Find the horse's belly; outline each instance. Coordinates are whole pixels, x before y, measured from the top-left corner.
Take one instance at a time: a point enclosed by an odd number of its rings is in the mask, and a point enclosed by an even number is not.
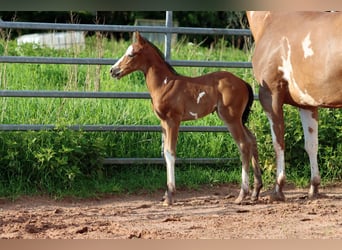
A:
[[[289,82],[288,86],[290,99],[294,102],[299,105],[305,106],[324,107],[328,107],[337,108],[342,107],[342,88],[336,88],[336,86],[326,85],[323,84],[319,86],[314,86],[309,87],[301,86],[295,82]]]

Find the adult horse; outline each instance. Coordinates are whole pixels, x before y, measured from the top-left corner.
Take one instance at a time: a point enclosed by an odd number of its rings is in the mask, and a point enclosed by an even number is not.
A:
[[[216,111],[227,126],[239,149],[241,155],[242,165],[242,179],[241,190],[235,202],[239,203],[246,197],[249,191],[249,182],[248,178],[249,166],[251,160],[254,172],[254,187],[251,199],[257,201],[262,184],[261,174],[258,162],[258,156],[256,140],[254,136],[247,128],[244,124],[248,117],[253,100],[253,93],[251,87],[241,79],[228,72],[216,72],[193,78],[179,75],[165,60],[160,50],[146,39],[141,36],[139,32],[135,32],[135,42],[129,46],[125,54],[111,67],[110,72],[111,76],[118,79],[134,71],[138,70],[144,72],[146,83],[152,99],[153,110],[160,120],[162,128],[164,141],[164,157],[166,162],[167,172],[167,190],[164,197],[164,204],[169,205],[173,204],[173,194],[176,190],[175,181],[175,172],[174,167],[175,163],[177,138],[181,121],[198,119]]]
[[[255,42],[255,48],[252,63],[255,76],[260,85],[259,96],[261,104],[270,122],[274,149],[276,154],[276,161],[277,173],[275,191],[271,198],[275,200],[286,200],[282,190],[285,182],[285,170],[284,151],[285,147],[284,134],[283,104],[289,104],[299,108],[304,133],[305,149],[309,156],[311,171],[311,182],[309,192],[309,198],[317,197],[318,193],[318,187],[320,183],[320,175],[317,161],[318,141],[318,107],[335,108],[342,108],[342,13],[314,12],[284,12],[248,11],[247,16]]]

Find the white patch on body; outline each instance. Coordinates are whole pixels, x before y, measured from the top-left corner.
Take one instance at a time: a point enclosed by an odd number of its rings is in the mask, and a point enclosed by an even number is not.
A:
[[[198,105],[201,99],[206,93],[203,91],[204,92],[200,92],[197,98],[197,103]]]
[[[308,34],[305,38],[302,43],[302,47],[304,52],[304,58],[306,58],[314,55],[314,52],[311,46],[310,32],[309,34],[308,32]]]
[[[313,97],[308,94],[307,90],[302,90],[297,83],[295,79],[293,74],[293,70],[291,62],[291,47],[289,42],[287,38],[282,38],[286,40],[287,44],[287,54],[286,56],[282,55],[281,57],[282,61],[282,66],[278,66],[278,70],[283,72],[283,79],[287,81],[289,85],[290,93],[298,93],[301,105],[302,104],[308,104],[313,106],[317,106],[320,104]]]
[[[175,191],[175,157],[167,150],[165,150],[164,153],[165,158],[166,162],[167,172],[167,184],[169,188],[173,191]]]
[[[168,82],[168,78],[166,76],[163,82],[165,84],[169,83]]]
[[[189,114],[191,115],[196,119],[198,119],[198,114],[190,111]]]
[[[294,81],[292,74],[293,73],[291,61],[291,47],[287,38],[283,38],[287,40],[286,41],[288,46],[287,50],[287,54],[286,58],[283,54],[281,57],[282,61],[282,66],[280,66],[279,65],[278,70],[283,72],[283,79],[289,82],[289,83],[293,81]]]

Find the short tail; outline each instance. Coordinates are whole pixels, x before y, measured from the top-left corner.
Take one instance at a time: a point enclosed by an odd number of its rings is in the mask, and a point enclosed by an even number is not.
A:
[[[247,122],[249,115],[251,111],[251,107],[253,103],[254,99],[254,95],[252,87],[247,83],[246,82],[246,86],[248,90],[249,94],[248,101],[242,116],[242,121],[244,125]]]

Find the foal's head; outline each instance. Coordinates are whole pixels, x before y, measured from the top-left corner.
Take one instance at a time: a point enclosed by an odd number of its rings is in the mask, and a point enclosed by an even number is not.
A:
[[[148,55],[144,55],[144,50],[148,44],[148,41],[143,38],[137,30],[135,33],[135,39],[136,41],[128,47],[124,55],[111,67],[110,72],[111,76],[118,79],[132,72],[138,70],[142,70],[143,72],[146,65],[146,60],[148,59]]]

